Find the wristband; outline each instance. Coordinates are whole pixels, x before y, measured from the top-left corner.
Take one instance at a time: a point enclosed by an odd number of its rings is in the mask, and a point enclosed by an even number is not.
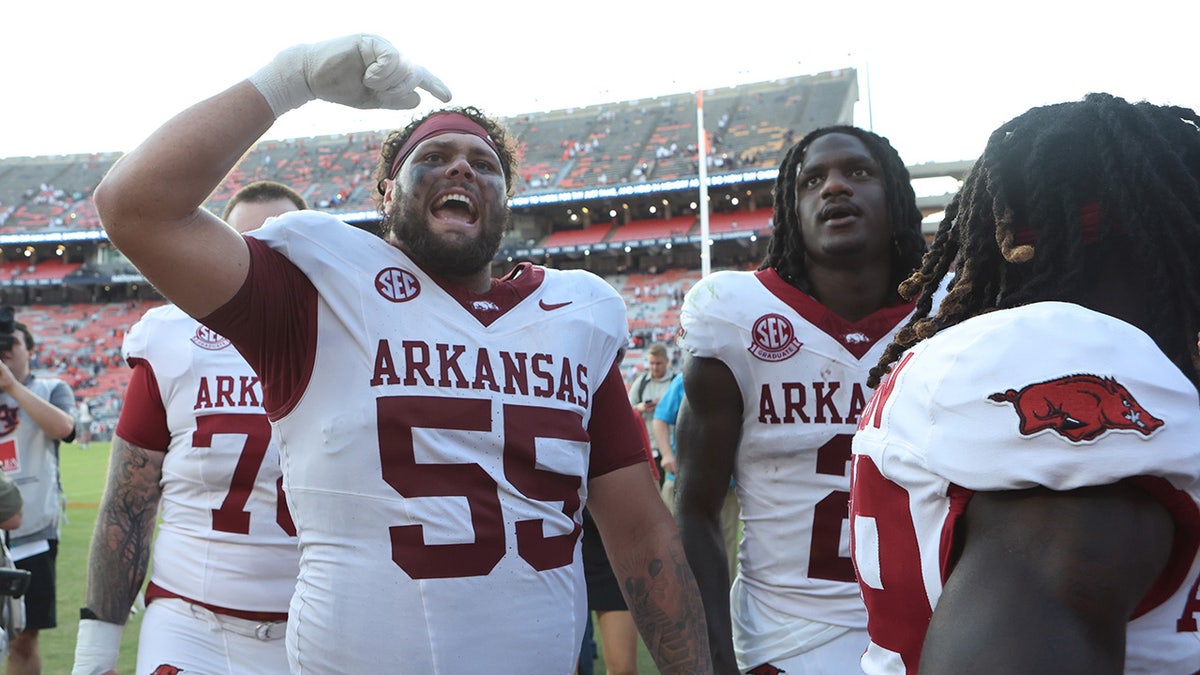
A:
[[[270,62],[248,78],[266,100],[276,118],[288,111],[299,107],[315,97],[308,85],[305,69],[308,52],[308,45],[298,45],[281,52]]]
[[[81,618],[78,630],[72,675],[100,675],[116,668],[124,626],[90,618]],[[86,613],[95,614],[85,607],[81,612],[81,617]]]

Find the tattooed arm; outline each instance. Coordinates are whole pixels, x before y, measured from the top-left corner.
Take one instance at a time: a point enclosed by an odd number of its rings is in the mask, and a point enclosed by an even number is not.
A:
[[[160,484],[164,452],[148,450],[134,445],[116,435],[113,440],[106,488],[99,511],[90,549],[85,607],[79,624],[72,675],[114,675],[119,652],[122,630],[147,571],[151,545],[161,493]]]
[[[90,549],[86,598],[86,605],[100,620],[116,624],[124,624],[147,572],[153,535],[161,493],[162,465],[165,453],[144,449],[116,436],[113,442],[106,490],[100,507]]]
[[[601,533],[609,559],[640,633],[660,672],[666,675],[712,673],[709,653],[703,608],[695,580],[685,558],[675,525],[660,496],[646,466],[638,464],[607,473],[591,480],[587,505]]]

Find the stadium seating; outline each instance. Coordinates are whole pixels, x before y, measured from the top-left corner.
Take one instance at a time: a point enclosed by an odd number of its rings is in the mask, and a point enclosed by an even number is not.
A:
[[[123,362],[120,351],[125,331],[148,309],[161,305],[163,301],[132,301],[106,304],[37,305],[18,308],[17,319],[27,324],[37,339],[32,366],[39,374],[61,378],[74,388],[76,396],[89,401],[97,420],[111,429],[120,408],[120,404],[129,376],[129,369]]]
[[[620,367],[627,386],[645,367],[644,348],[655,342],[667,344],[673,367],[677,370],[683,355],[674,343],[679,324],[679,311],[684,296],[701,277],[699,270],[691,269],[673,268],[653,274],[647,273],[634,273],[608,279],[620,293],[626,303],[631,335],[631,343],[625,354]]]
[[[694,176],[698,170],[695,93],[689,92],[654,98],[502,117],[516,141],[522,169],[514,185],[518,194],[548,192]],[[856,72],[848,70],[728,87],[705,92],[705,130],[711,142],[711,172],[732,171],[744,165],[776,165],[787,140],[820,125],[847,121],[856,96]],[[234,191],[247,182],[264,179],[280,180],[296,188],[314,207],[336,213],[373,211],[375,160],[385,131],[357,131],[349,134],[261,142],[249,151],[206,205],[219,214]],[[0,234],[99,228],[99,222],[89,201],[92,191],[120,153],[99,153],[62,156],[0,159]]]
[[[752,231],[761,235],[769,234],[772,226],[772,208],[761,208],[751,211],[728,211],[709,214],[709,234],[717,234],[742,231]]]
[[[60,260],[48,260],[26,268],[24,272],[18,274],[15,278],[27,283],[33,282],[60,281],[81,267],[81,263],[71,263]]]
[[[615,242],[654,240],[676,237],[682,237],[688,235],[696,224],[697,220],[694,215],[685,215],[664,219],[654,219],[636,220],[616,229],[608,241]]]
[[[603,223],[576,230],[560,230],[553,233],[541,245],[546,248],[573,246],[584,246],[605,241],[614,228],[613,223]]]

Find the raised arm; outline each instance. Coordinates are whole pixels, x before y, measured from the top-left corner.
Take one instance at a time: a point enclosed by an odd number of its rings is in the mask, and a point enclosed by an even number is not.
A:
[[[684,385],[687,401],[676,427],[677,458],[676,515],[684,548],[700,589],[707,619],[709,645],[713,652],[714,673],[738,673],[733,649],[729,598],[730,578],[721,523],[721,512],[728,489],[741,432],[742,402],[737,383],[730,369],[721,361],[709,358],[692,357],[685,366]]]
[[[315,98],[360,108],[412,108],[420,102],[417,86],[446,101],[450,94],[442,83],[422,68],[406,62],[387,41],[374,36],[356,35],[287,49],[250,78],[177,114],[113,167],[95,191],[94,200],[109,238],[161,292],[192,316],[204,317],[230,299],[246,279],[249,250],[239,234],[200,206],[278,116]]]
[[[161,493],[160,484],[164,454],[136,446],[116,435],[113,441],[106,489],[100,506],[90,548],[85,607],[93,618],[81,620],[76,650],[74,675],[88,675],[110,672],[116,665],[122,630],[147,571]]]
[[[69,440],[75,432],[76,421],[73,415],[56,405],[54,401],[42,397],[30,389],[15,377],[11,369],[4,363],[0,361],[0,390],[12,397],[20,407],[41,430],[47,436],[56,440]],[[59,404],[65,405],[64,398],[73,401],[73,395],[68,391],[59,395]],[[67,385],[60,384],[64,389]]]
[[[589,482],[588,508],[600,531],[614,572],[639,631],[660,672],[664,674],[703,674],[711,672],[703,608],[695,580],[685,558],[676,528],[657,490],[647,465],[636,464],[601,475]]]
[[[962,540],[962,552],[946,584],[925,637],[920,673],[1120,673],[1124,671],[1126,630],[1134,608],[1166,565],[1173,541],[1173,525],[1167,510],[1148,494],[1126,483],[1059,493],[1044,489],[976,494],[970,501],[956,536]]]
[[[275,121],[269,105],[255,87],[244,81],[217,95],[191,107],[174,117],[114,166],[95,190],[94,200],[108,236],[157,289],[193,316],[206,316],[231,298],[246,278],[249,253],[240,235],[200,206],[245,153]]]

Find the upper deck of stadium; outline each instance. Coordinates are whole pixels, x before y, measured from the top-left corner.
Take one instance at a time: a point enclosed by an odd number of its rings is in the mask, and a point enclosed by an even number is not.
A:
[[[629,245],[663,238],[664,233],[695,234],[699,163],[696,93],[691,92],[501,118],[515,138],[521,165],[512,202],[516,228],[508,248],[527,254],[553,249],[556,237],[577,238],[576,232],[602,226],[581,237]],[[850,123],[858,96],[857,71],[844,69],[703,91],[704,125],[709,147],[706,166],[712,213],[754,211],[770,207],[770,187],[784,150],[815,127]],[[259,142],[243,159],[206,204],[217,213],[240,184],[270,178],[295,186],[314,208],[333,213],[352,223],[376,219],[374,167],[385,131],[353,131],[346,134]],[[14,245],[58,244],[105,238],[89,196],[121,152],[0,159],[0,244],[5,260],[13,260]],[[911,166],[914,180],[942,177],[962,178],[971,161]],[[928,214],[945,207],[951,192],[922,196],[920,206]],[[670,225],[644,226],[645,236],[617,233],[635,221],[671,220]]]

